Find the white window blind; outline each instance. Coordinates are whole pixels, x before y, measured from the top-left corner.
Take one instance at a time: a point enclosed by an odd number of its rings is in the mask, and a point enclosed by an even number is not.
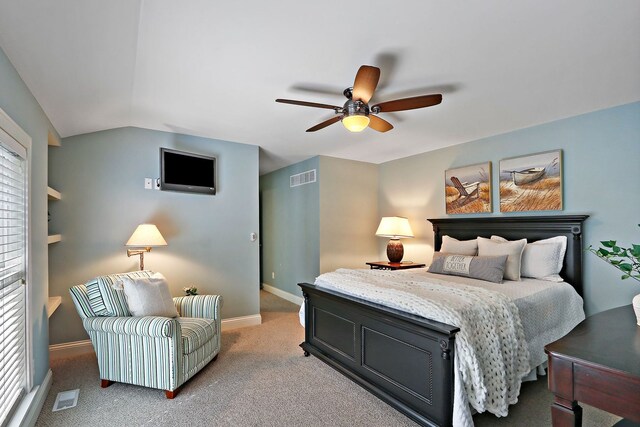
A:
[[[25,319],[26,239],[26,154],[23,148],[0,128],[0,425],[5,425],[17,403],[25,392],[26,384],[26,342]]]

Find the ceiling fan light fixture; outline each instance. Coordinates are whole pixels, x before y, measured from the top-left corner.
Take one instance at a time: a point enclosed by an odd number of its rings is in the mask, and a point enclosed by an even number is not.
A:
[[[345,128],[351,132],[360,132],[367,128],[369,124],[370,120],[367,115],[347,115],[342,118],[342,123]]]

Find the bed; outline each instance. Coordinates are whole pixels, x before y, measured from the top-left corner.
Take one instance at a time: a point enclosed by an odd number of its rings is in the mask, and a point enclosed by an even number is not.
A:
[[[313,355],[328,364],[421,425],[436,426],[452,425],[455,382],[454,370],[456,335],[461,331],[458,327],[372,302],[330,289],[301,282],[304,299],[305,341],[300,345],[306,356]],[[587,217],[583,215],[536,217],[502,217],[451,219],[429,219],[433,225],[435,251],[440,249],[444,234],[462,240],[499,235],[510,240],[525,238],[530,242],[557,236],[567,236],[567,247],[561,276],[582,296],[582,235],[583,223]]]

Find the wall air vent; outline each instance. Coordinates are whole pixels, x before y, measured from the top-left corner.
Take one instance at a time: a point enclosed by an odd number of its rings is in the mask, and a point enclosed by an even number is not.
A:
[[[290,176],[290,187],[295,187],[311,183],[316,182],[316,170],[314,169],[304,172]]]

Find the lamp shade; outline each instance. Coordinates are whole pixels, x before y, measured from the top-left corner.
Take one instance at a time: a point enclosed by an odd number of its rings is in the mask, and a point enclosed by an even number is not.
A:
[[[166,246],[167,243],[155,225],[151,224],[141,224],[136,229],[127,242],[125,246],[143,247]]]
[[[403,238],[413,238],[414,236],[407,218],[394,216],[395,217],[383,217],[376,232],[376,236],[386,237],[394,239]]]

